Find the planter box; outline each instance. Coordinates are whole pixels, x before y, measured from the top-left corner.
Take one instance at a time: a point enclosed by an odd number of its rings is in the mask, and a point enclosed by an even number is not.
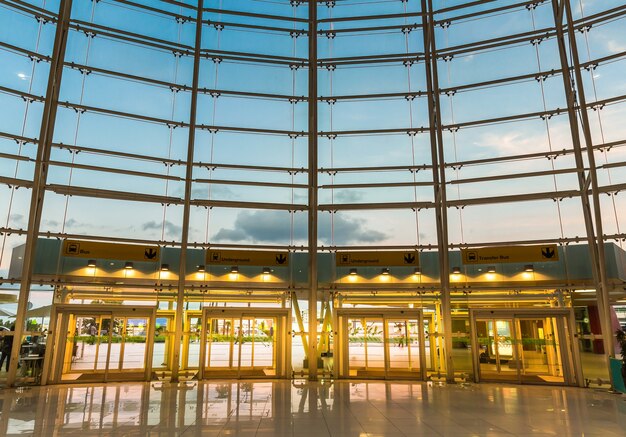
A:
[[[621,373],[622,363],[622,359],[610,358],[610,365],[612,376],[614,383],[614,389],[622,393],[626,393],[626,388],[624,380]]]

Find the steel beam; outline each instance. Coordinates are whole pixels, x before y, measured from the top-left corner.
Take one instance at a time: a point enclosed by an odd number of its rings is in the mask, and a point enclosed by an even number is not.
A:
[[[7,377],[7,387],[15,384],[22,335],[24,328],[32,278],[37,242],[41,219],[53,137],[65,54],[69,29],[69,23],[72,5],[72,0],[60,0],[59,11],[46,93],[46,99],[43,111],[31,196],[26,240],[23,258],[22,277],[16,317],[13,346],[11,352],[11,361]]]
[[[612,387],[614,383],[609,358],[615,357],[615,351],[611,318],[611,308],[608,288],[609,284],[606,264],[601,207],[599,197],[600,193],[590,125],[587,108],[584,85],[582,76],[570,2],[561,0],[565,5],[565,14],[568,27],[568,32],[570,53],[573,63],[579,109],[589,168],[589,175],[591,182],[591,193],[595,224],[597,258],[600,287],[597,291],[600,312],[602,327],[604,348]],[[586,198],[588,194],[586,190],[583,194]]]
[[[450,383],[454,383],[454,371],[452,357],[451,317],[449,266],[448,251],[448,233],[445,161],[443,147],[443,139],[441,119],[437,62],[437,55],[435,39],[433,5],[432,0],[422,0],[424,39],[426,58],[426,80],[429,94],[428,105],[430,120],[431,153],[433,168],[433,176],[438,243],[441,292],[441,315],[443,324],[442,331],[444,338],[443,358],[446,368],[446,380]]]
[[[609,311],[608,293],[605,289],[606,283],[606,267],[604,259],[604,246],[601,233],[596,237],[596,229],[602,230],[600,212],[596,208],[596,217],[600,218],[595,230],[592,209],[589,199],[584,162],[576,110],[577,103],[573,80],[570,78],[567,46],[562,22],[563,12],[569,4],[569,0],[552,0],[553,13],[557,35],[557,39],[563,80],[567,101],[569,122],[578,174],[578,181],[581,192],[581,200],[594,282],[597,291],[601,291],[597,295],[605,353],[608,357],[613,346],[610,319],[606,320],[606,315]],[[588,153],[593,159],[593,149],[589,132],[585,132],[585,141],[589,140],[588,145]],[[591,178],[596,181],[595,190],[597,196],[597,182],[594,165],[589,171]],[[583,119],[583,131],[588,130],[588,119]],[[576,39],[571,27],[568,32],[571,45],[571,38]],[[613,386],[609,360],[607,359],[608,372]],[[586,107],[582,106],[579,111],[586,116]],[[597,197],[593,195],[595,207],[599,208],[599,204],[595,204]]]
[[[308,283],[309,287],[308,312],[308,327],[309,337],[308,360],[308,370],[309,380],[317,381],[317,303],[318,281],[317,263],[318,229],[318,123],[318,88],[317,71],[318,65],[317,36],[317,1],[309,0],[308,4],[309,34],[308,86],[308,207],[308,240],[309,244]]]
[[[185,294],[186,258],[188,246],[190,215],[192,189],[193,165],[195,142],[199,77],[201,45],[202,41],[202,20],[204,0],[198,0],[196,27],[191,101],[186,170],[181,243],[179,266],[179,275],[175,313],[175,332],[173,346],[172,374],[171,381],[176,383],[179,379],[180,357],[183,333],[183,326]]]

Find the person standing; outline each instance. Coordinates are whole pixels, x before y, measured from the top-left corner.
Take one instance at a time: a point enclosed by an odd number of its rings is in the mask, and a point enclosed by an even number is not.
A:
[[[0,369],[5,361],[6,359],[6,366],[5,368],[8,373],[10,363],[10,358],[14,337],[13,333],[4,337],[0,351]],[[15,331],[15,324],[10,326],[10,331]]]

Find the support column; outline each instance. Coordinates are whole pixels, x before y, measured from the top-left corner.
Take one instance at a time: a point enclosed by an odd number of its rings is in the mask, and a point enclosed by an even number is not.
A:
[[[11,353],[11,361],[7,378],[7,386],[13,386],[15,382],[22,336],[24,331],[24,327],[34,264],[34,261],[43,205],[54,130],[66,48],[72,4],[72,0],[61,0],[59,10],[48,81],[39,137],[29,212],[29,216],[22,271],[13,343]]]
[[[449,276],[448,233],[446,183],[443,146],[443,138],[440,114],[440,97],[434,28],[434,21],[432,0],[422,0],[422,19],[424,38],[424,46],[428,104],[430,119],[430,136],[437,233],[441,294],[441,319],[443,326],[439,327],[444,339],[443,358],[446,370],[446,380],[450,383],[454,383],[454,371],[452,357],[451,319],[450,285]]]
[[[608,286],[608,279],[605,256],[604,236],[597,173],[591,129],[587,109],[586,99],[579,58],[578,49],[574,28],[574,21],[572,15],[571,5],[568,0],[565,4],[565,8],[571,54],[576,81],[576,85],[579,109],[584,137],[589,168],[588,179],[590,177],[597,246],[597,254],[600,284],[596,291],[596,295],[600,295],[602,303],[601,310],[601,318],[605,351],[612,387],[613,383],[609,359],[615,355],[611,317],[611,310]],[[587,191],[583,194],[587,197]]]
[[[175,333],[173,345],[172,382],[177,382],[179,379],[180,355],[183,333],[184,304],[186,269],[186,258],[188,246],[189,227],[190,217],[190,206],[193,172],[193,164],[195,145],[195,138],[197,111],[198,90],[202,28],[203,6],[203,0],[198,0],[196,23],[196,34],[194,56],[194,61],[190,115],[188,146],[186,168],[184,203],[179,270],[179,276],[177,294],[177,300],[175,322]]]
[[[317,0],[309,0],[309,24],[308,33],[309,43],[308,76],[309,85],[308,90],[308,216],[308,243],[309,247],[308,280],[309,295],[308,304],[308,330],[309,334],[308,365],[309,380],[313,381],[317,380],[317,296],[318,286],[317,265],[318,211],[318,142],[317,133],[318,129],[317,74]]]
[[[613,387],[612,374],[608,357],[614,355],[611,324],[609,297],[607,287],[607,279],[602,226],[594,152],[579,61],[569,1],[561,0],[552,0],[553,12],[557,37],[563,82],[567,100],[568,115],[576,165],[582,206],[594,282],[595,286],[607,365],[610,380]],[[577,115],[577,104],[580,111],[583,132],[589,165],[589,175],[586,174]],[[563,25],[563,16],[567,17],[569,41],[576,81],[570,75],[570,67],[567,56],[567,47]],[[590,187],[593,201],[593,214],[588,192]],[[573,86],[578,86],[576,91]]]

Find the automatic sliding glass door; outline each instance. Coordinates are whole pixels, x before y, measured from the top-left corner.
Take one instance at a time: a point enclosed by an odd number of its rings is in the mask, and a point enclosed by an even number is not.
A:
[[[544,317],[542,318],[524,318],[518,320],[518,330],[521,341],[520,354],[520,372],[522,381],[534,382],[557,383],[564,384],[564,377],[560,337],[557,325],[558,317]]]
[[[245,311],[232,309],[228,311],[216,310],[206,310],[204,317],[202,341],[203,346],[200,359],[203,364],[202,378],[228,377],[233,378],[245,378],[286,377],[287,362],[286,358],[288,313],[282,310],[263,310]]]
[[[150,340],[153,336],[154,310],[150,308],[142,311],[133,310],[127,311],[117,308],[113,311],[107,311],[102,308],[92,308],[82,305],[57,307],[57,318],[58,322],[55,332],[56,351],[53,360],[53,369],[51,373],[51,382],[99,382],[137,380],[147,380],[151,366],[148,359],[152,346]]]
[[[424,332],[421,312],[390,309],[386,310],[363,310],[339,309],[337,317],[340,335],[340,340],[338,344],[337,364],[338,376],[348,378],[398,378],[423,379],[425,364]]]
[[[481,377],[492,380],[500,380],[518,382],[519,380],[518,367],[519,363],[517,355],[517,341],[514,334],[513,321],[508,319],[481,319],[476,321],[476,332],[478,337],[479,349],[479,360]]]
[[[569,310],[501,310],[488,312],[476,310],[471,312],[474,327],[473,344],[476,381],[507,381],[521,383],[561,384],[576,385],[580,375],[579,369],[575,368],[575,362],[572,358],[570,315]]]

